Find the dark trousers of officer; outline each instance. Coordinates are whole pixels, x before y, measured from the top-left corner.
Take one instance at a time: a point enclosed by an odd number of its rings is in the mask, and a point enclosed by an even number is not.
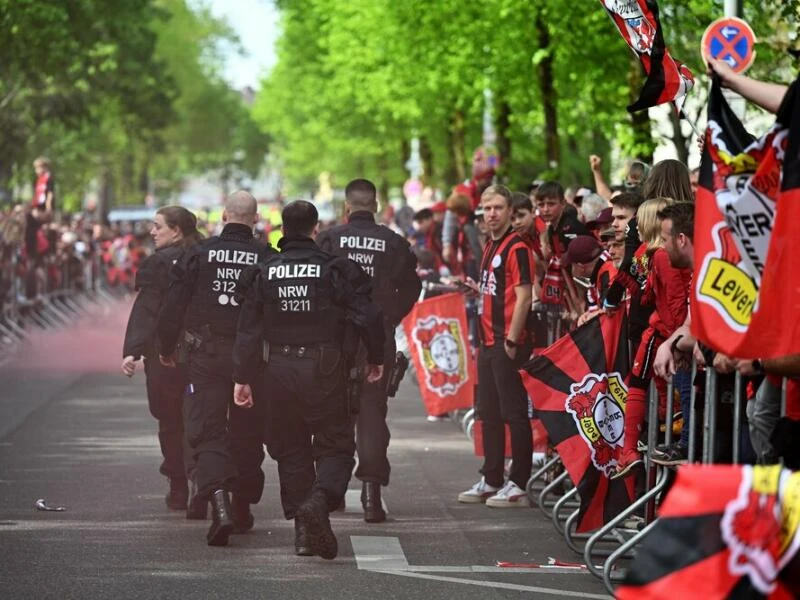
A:
[[[314,489],[324,490],[330,511],[340,505],[346,491],[354,465],[355,442],[353,426],[346,397],[344,364],[341,357],[324,370],[319,366],[332,362],[324,359],[281,354],[272,346],[264,383],[268,387],[266,419],[267,448],[270,455],[278,464],[282,505],[286,519],[294,518],[298,508]]]
[[[530,346],[520,346],[513,361],[506,354],[503,343],[490,346],[481,346],[478,358],[478,387],[477,412],[483,427],[484,464],[481,472],[490,486],[499,487],[504,484],[505,424],[509,425],[513,460],[509,479],[524,490],[531,473],[533,444],[528,407],[528,397],[517,369],[530,355]]]
[[[395,357],[396,347],[394,336],[394,328],[386,328],[386,339],[384,361],[384,374],[380,381],[373,383],[364,382],[360,399],[359,412],[356,418],[356,437],[358,460],[355,477],[364,482],[380,483],[383,487],[389,484],[390,466],[387,456],[387,452],[390,440],[390,432],[386,422],[388,410],[388,398],[386,394],[386,386]]]
[[[253,406],[254,414],[233,405],[232,358],[233,339],[216,340],[210,352],[207,345],[190,355],[189,378],[191,389],[187,392],[184,403],[184,422],[187,440],[195,463],[192,477],[201,495],[218,489],[227,489],[255,504],[260,498],[263,490],[264,476],[261,466],[264,457],[263,446],[263,426],[257,416],[262,407]]]
[[[190,457],[184,445],[184,431],[182,411],[183,396],[189,379],[185,367],[172,368],[161,365],[157,357],[145,357],[144,364],[148,402],[150,413],[158,422],[159,431],[158,435],[163,459],[159,472],[171,479],[185,479],[189,469]]]

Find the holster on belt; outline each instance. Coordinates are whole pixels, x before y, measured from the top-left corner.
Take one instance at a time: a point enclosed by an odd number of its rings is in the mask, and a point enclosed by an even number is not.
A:
[[[386,390],[387,397],[394,397],[403,378],[409,366],[408,358],[401,352],[397,352],[394,362],[387,381]]]
[[[203,340],[199,335],[194,332],[188,330],[184,332],[182,340],[178,344],[176,348],[176,363],[185,364],[189,362],[189,357],[191,353],[199,350],[203,344]]]
[[[363,384],[363,379],[361,374],[361,370],[356,364],[348,365],[346,387],[346,391],[347,401],[350,413],[357,414],[360,412],[360,401]]]

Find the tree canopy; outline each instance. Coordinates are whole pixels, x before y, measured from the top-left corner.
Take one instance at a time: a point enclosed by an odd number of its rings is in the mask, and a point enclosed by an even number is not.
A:
[[[472,149],[481,144],[484,89],[490,89],[494,98],[494,120],[503,163],[501,175],[515,187],[543,175],[557,176],[568,182],[588,179],[587,155],[617,146],[625,156],[650,159],[657,143],[647,113],[629,116],[625,107],[637,96],[642,80],[641,68],[596,0],[578,3],[561,0],[486,0],[478,4],[455,0],[355,0],[345,3],[334,0],[277,0],[282,14],[277,66],[263,82],[254,111],[255,119],[273,140],[272,151],[279,157],[289,183],[296,189],[311,189],[321,171],[331,171],[339,184],[354,176],[372,176],[385,187],[402,184],[410,137],[420,137],[427,179],[442,187],[452,186],[464,177]],[[667,46],[698,75],[697,93],[705,93],[704,67],[698,51],[704,28],[722,13],[722,2],[709,0],[659,0]],[[745,17],[761,35],[754,75],[772,77],[791,62],[784,50],[800,18],[796,4],[770,0],[745,5]],[[678,129],[673,140],[680,156],[690,142]]]
[[[101,2],[81,0],[0,0],[0,43],[4,49],[0,69],[0,195],[9,200],[13,189],[31,178],[30,162],[35,155],[46,154],[54,161],[61,196],[68,207],[77,208],[91,179],[101,183],[101,198],[119,203],[142,203],[148,191],[165,198],[187,174],[212,169],[220,170],[226,176],[257,173],[262,165],[269,138],[253,123],[249,109],[238,91],[232,90],[222,77],[223,62],[220,52],[223,43],[239,44],[231,29],[201,6],[189,5],[186,0],[128,0],[124,2]]]

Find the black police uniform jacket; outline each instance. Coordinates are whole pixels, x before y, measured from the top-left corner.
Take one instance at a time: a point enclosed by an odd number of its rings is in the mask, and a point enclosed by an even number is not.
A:
[[[354,261],[325,252],[310,238],[303,236],[289,236],[279,242],[281,253],[272,255],[248,273],[248,281],[234,349],[234,380],[238,383],[253,383],[263,357],[263,343],[309,347],[334,346],[341,348],[348,322],[355,326],[366,346],[369,364],[382,364],[384,337],[381,312],[378,306],[370,300],[371,283],[369,278]]]
[[[172,269],[170,286],[158,326],[161,354],[169,355],[174,351],[180,334],[184,330],[199,333],[205,329],[215,336],[234,339],[241,306],[240,301],[239,279],[246,270],[276,251],[268,245],[254,239],[251,227],[236,223],[226,224],[220,235],[211,237],[192,247]]]
[[[319,234],[316,241],[322,249],[335,255],[347,257],[359,264],[364,271],[372,278],[373,300],[379,305],[390,324],[395,327],[409,312],[418,298],[421,290],[421,281],[416,272],[417,260],[406,240],[387,227],[377,224],[372,213],[368,211],[356,211],[350,215],[348,223],[336,226]]]
[[[123,356],[133,356],[137,361],[140,357],[157,358],[156,336],[159,313],[169,286],[169,274],[171,269],[178,261],[184,252],[183,248],[177,245],[171,245],[159,249],[142,261],[136,274],[135,287],[138,293],[129,317],[123,347]]]

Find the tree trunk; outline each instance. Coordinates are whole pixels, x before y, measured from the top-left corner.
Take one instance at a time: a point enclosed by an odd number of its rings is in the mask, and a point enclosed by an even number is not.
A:
[[[538,44],[540,49],[550,49],[551,53],[544,57],[538,66],[539,83],[545,120],[545,146],[548,168],[558,171],[560,164],[560,147],[558,129],[557,96],[554,84],[554,60],[552,52],[550,32],[542,14],[538,14],[536,21],[536,25],[538,36]]]
[[[652,125],[647,109],[630,114],[633,139],[632,158],[636,158],[648,164],[652,164],[655,145],[652,134]],[[628,75],[630,98],[631,103],[635,102],[639,96],[643,82],[642,67],[637,58],[632,58]]]
[[[389,190],[390,186],[388,173],[389,169],[388,158],[383,151],[377,158],[378,175],[379,179],[378,184],[379,208],[388,204],[389,196]]]
[[[461,110],[456,110],[452,116],[449,131],[449,136],[454,178],[446,182],[448,185],[454,185],[466,179],[465,140],[465,134],[464,115]]]
[[[504,98],[498,103],[497,122],[497,146],[500,158],[500,170],[503,175],[503,180],[508,182],[509,176],[512,172],[512,143],[509,136],[511,107]]]
[[[670,112],[670,118],[673,129],[673,134],[671,138],[676,150],[678,160],[685,164],[688,163],[689,150],[687,137],[683,135],[681,124],[682,120],[677,110],[671,109]]]
[[[432,149],[429,141],[426,136],[420,136],[420,155],[423,167],[423,174],[421,179],[425,185],[430,185],[435,175]]]

